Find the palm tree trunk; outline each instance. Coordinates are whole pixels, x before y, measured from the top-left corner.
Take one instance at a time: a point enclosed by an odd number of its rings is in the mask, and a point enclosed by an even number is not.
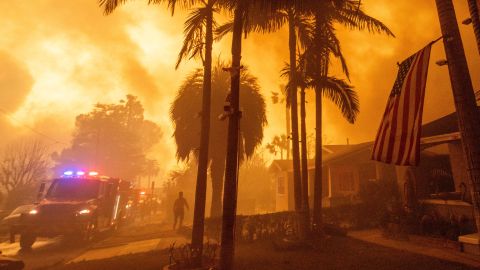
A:
[[[300,129],[301,137],[301,149],[302,157],[301,155],[302,177],[302,192],[303,206],[305,213],[304,217],[307,229],[307,234],[309,229],[310,219],[309,194],[309,187],[308,176],[309,178],[308,169],[307,145],[306,126],[306,108],[305,93],[305,89],[303,86],[301,89],[301,93],[300,97],[301,97],[300,103],[301,109],[300,116],[301,114],[301,131]]]
[[[320,88],[316,88],[315,91],[316,103],[316,107],[315,111],[316,117],[315,124],[316,122],[315,139],[315,168],[314,189],[313,212],[313,230],[317,233],[322,232],[322,153],[322,94]]]
[[[320,82],[315,85],[316,109],[316,113],[315,150],[315,172],[313,214],[313,228],[316,233],[322,233],[322,201],[323,197],[322,168],[322,156],[323,152],[322,141],[322,95],[323,87]],[[328,57],[329,51],[325,47],[325,38],[323,35],[323,25],[321,10],[318,10],[315,15],[315,20],[314,47],[315,45],[314,60],[315,69],[314,74],[318,81],[328,76]]]
[[[294,12],[291,8],[288,12],[289,20],[289,43],[290,65],[290,80],[289,84],[290,98],[291,118],[292,136],[292,148],[293,170],[294,192],[294,202],[298,226],[298,235],[300,239],[304,239],[306,234],[302,210],[303,210],[302,203],[302,190],[300,166],[299,138],[298,121],[297,83],[296,76],[296,43],[295,20]]]
[[[468,0],[468,4],[470,13],[475,36],[476,37],[477,47],[480,54],[480,17],[479,12],[480,12],[479,8],[479,4],[478,0]]]
[[[202,119],[200,139],[199,162],[198,167],[196,187],[193,225],[192,232],[192,248],[198,250],[196,258],[194,258],[194,263],[197,267],[201,266],[203,250],[204,226],[206,195],[207,172],[208,166],[209,134],[210,130],[211,84],[212,55],[213,33],[213,9],[209,2],[206,7],[210,8],[206,20],[205,56],[204,71],[203,89],[202,104]]]
[[[223,204],[223,213],[220,258],[220,270],[229,270],[233,269],[235,238],[235,229],[237,198],[238,172],[238,156],[239,134],[239,123],[241,115],[239,108],[240,72],[241,53],[244,12],[245,7],[243,6],[244,2],[240,1],[235,9],[234,16],[232,40],[232,66],[230,70],[231,78],[230,106],[231,114],[229,118],[227,143],[227,150],[224,191]]]
[[[476,104],[475,97],[462,42],[457,23],[453,4],[451,0],[436,0],[439,17],[447,59],[454,100],[458,118],[459,126],[465,158],[469,175],[469,186],[472,196],[472,201],[477,229],[480,232],[480,157],[480,115]]]
[[[288,106],[287,101],[285,101],[286,105],[286,133],[287,139],[290,135],[291,137],[291,133],[290,116],[291,116],[290,111],[289,104]],[[287,160],[291,159],[290,158],[291,147],[290,146],[290,140],[287,140],[286,157]],[[283,158],[282,159],[283,161]]]
[[[212,198],[210,216],[216,218],[221,217],[222,213],[222,202],[223,182],[225,170],[225,159],[213,159],[211,163],[210,170],[212,182]]]

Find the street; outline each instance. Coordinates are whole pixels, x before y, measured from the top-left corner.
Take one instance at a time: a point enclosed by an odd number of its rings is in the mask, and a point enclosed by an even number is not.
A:
[[[133,224],[121,228],[117,231],[109,235],[103,235],[95,241],[89,244],[81,246],[70,243],[62,237],[58,237],[50,239],[44,238],[38,239],[33,246],[31,251],[22,251],[19,246],[18,239],[15,243],[5,242],[0,243],[0,248],[2,255],[17,258],[23,260],[26,266],[25,269],[32,269],[47,268],[56,265],[84,261],[104,259],[123,255],[146,252],[154,250],[159,250],[167,248],[173,243],[180,244],[186,243],[186,238],[172,231],[170,225],[163,223],[158,219],[147,219],[142,221],[138,220]]]

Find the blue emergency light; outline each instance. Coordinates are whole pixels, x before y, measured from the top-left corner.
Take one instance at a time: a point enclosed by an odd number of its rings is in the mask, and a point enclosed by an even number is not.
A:
[[[70,177],[75,176],[73,175],[80,176],[84,177],[83,176],[87,175],[91,177],[95,177],[99,175],[98,172],[94,171],[89,171],[88,174],[84,171],[77,171],[75,172],[71,170],[68,170],[63,173],[63,176]]]

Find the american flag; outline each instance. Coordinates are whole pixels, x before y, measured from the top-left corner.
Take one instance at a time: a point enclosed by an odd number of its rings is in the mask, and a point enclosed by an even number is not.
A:
[[[372,153],[372,159],[383,162],[398,165],[417,165],[419,161],[420,143],[422,118],[425,90],[431,47],[433,42],[405,60],[399,65],[399,69],[395,83],[389,97],[386,109],[377,134]]]

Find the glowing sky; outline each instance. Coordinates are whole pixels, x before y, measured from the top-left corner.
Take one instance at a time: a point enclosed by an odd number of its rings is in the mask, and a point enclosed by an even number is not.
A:
[[[186,12],[179,12],[172,18],[164,6],[147,6],[146,1],[136,0],[122,7],[109,16],[104,16],[96,0],[36,0],[20,1],[0,1],[0,102],[0,109],[12,115],[9,119],[0,117],[0,130],[5,142],[17,135],[33,135],[24,125],[29,126],[62,142],[68,143],[76,115],[90,110],[93,104],[99,102],[116,102],[128,93],[139,96],[146,108],[147,117],[157,122],[164,130],[164,142],[151,154],[162,160],[163,173],[175,163],[171,124],[169,120],[168,110],[178,88],[187,73],[201,64],[193,61],[187,62],[175,71],[174,66],[183,36],[183,22]],[[339,35],[351,70],[351,81],[359,92],[362,113],[354,126],[342,119],[338,111],[326,101],[324,117],[324,131],[331,143],[345,143],[347,137],[352,144],[372,140],[375,134],[397,71],[396,64],[440,35],[434,0],[409,0],[399,1],[377,0],[364,0],[365,11],[388,25],[395,34],[397,38],[347,31],[339,27]],[[268,115],[269,125],[265,131],[265,143],[273,136],[284,132],[284,106],[270,104],[270,91],[277,91],[283,82],[279,76],[279,72],[288,58],[286,30],[266,35],[252,34],[244,42],[243,61],[258,78],[268,104]],[[447,68],[435,66],[434,61],[444,58],[443,43],[438,43],[433,49],[426,98],[424,123],[453,111],[452,99]],[[472,26],[460,26],[475,89],[480,89],[478,74],[480,69],[479,56],[474,40]],[[231,39],[227,38],[214,46],[214,56],[229,60]],[[457,16],[460,21],[468,16],[467,0],[456,0]],[[314,132],[313,100],[310,94],[308,100],[308,133]],[[65,146],[57,143],[55,147],[60,148]]]

